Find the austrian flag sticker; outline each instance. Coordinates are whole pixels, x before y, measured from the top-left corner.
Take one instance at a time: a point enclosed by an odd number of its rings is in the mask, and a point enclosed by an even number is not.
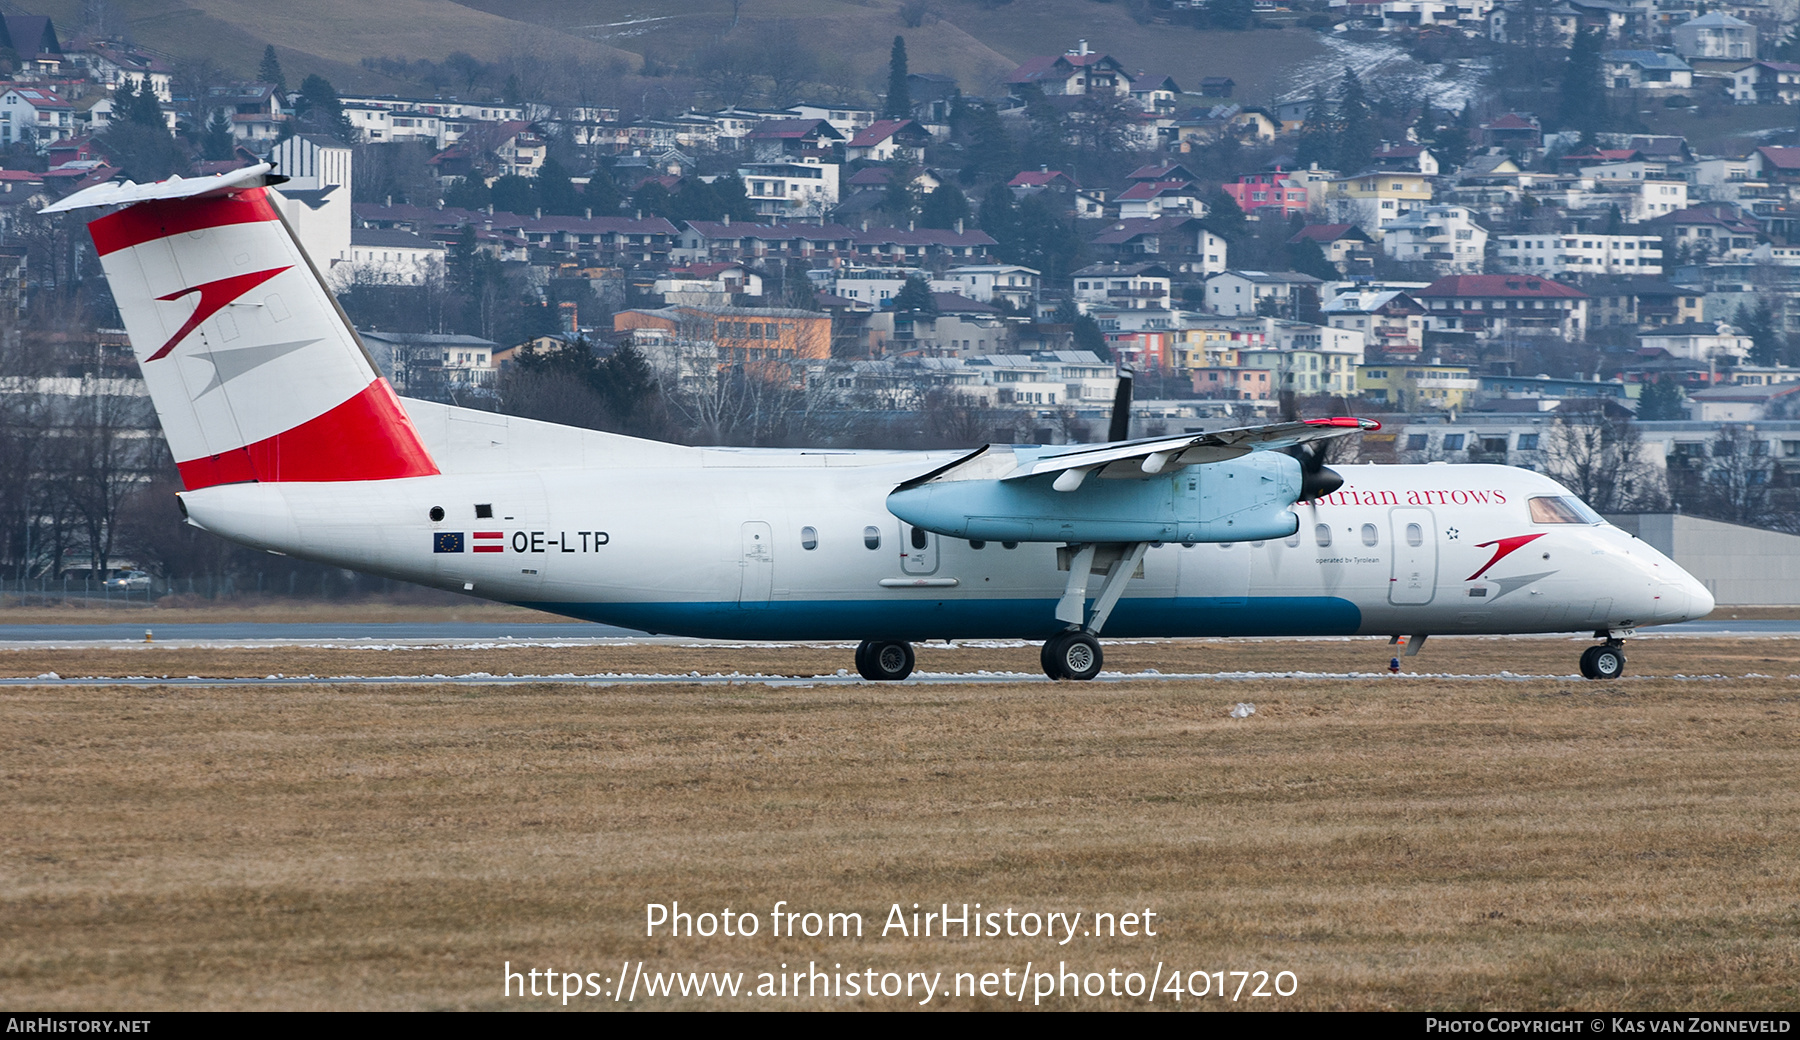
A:
[[[477,553],[499,553],[504,551],[504,532],[496,531],[478,531],[473,533],[473,551]]]

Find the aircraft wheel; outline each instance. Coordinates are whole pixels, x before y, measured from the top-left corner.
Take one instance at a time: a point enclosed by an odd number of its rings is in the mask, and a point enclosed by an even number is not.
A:
[[[898,681],[906,679],[913,670],[915,662],[914,651],[909,643],[901,641],[869,640],[859,646],[857,654],[857,666],[860,676],[873,681]]]
[[[1044,654],[1047,674],[1053,679],[1088,680],[1099,674],[1103,663],[1103,656],[1098,641],[1087,632],[1064,632],[1046,643]]]
[[[1603,645],[1591,647],[1582,654],[1580,662],[1580,669],[1583,676],[1589,679],[1613,679],[1623,674],[1626,661],[1621,648],[1612,646]]]

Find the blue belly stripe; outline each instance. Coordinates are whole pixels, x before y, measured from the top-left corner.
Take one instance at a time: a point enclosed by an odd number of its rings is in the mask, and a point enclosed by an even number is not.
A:
[[[1064,627],[1054,616],[1056,599],[788,601],[746,610],[734,602],[686,603],[603,603],[519,602],[521,606],[589,621],[661,634],[709,638],[762,640],[1004,638],[1042,639]],[[1232,598],[1191,597],[1162,599],[1127,599],[1120,601],[1102,631],[1106,637],[1349,635],[1358,633],[1362,614],[1353,602],[1339,597],[1272,597]]]

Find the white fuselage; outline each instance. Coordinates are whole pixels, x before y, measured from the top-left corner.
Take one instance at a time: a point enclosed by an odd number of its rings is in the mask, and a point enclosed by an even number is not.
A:
[[[1045,638],[1062,627],[1053,614],[1067,578],[1054,543],[982,544],[913,531],[883,504],[894,487],[955,457],[943,454],[743,451],[657,447],[665,455],[616,468],[602,464],[471,472],[383,481],[222,485],[183,495],[190,519],[209,530],[258,547],[575,617],[658,633],[744,639]],[[1338,466],[1346,486],[1316,506],[1298,504],[1299,532],[1279,541],[1154,545],[1104,629],[1105,636],[1507,633],[1618,630],[1703,616],[1713,605],[1705,589],[1660,552],[1609,524],[1534,522],[1528,499],[1569,493],[1543,476],[1507,466]]]

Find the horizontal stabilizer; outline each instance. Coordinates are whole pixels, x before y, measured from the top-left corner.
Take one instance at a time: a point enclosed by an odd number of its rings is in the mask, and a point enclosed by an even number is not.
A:
[[[39,211],[47,214],[157,200],[192,199],[278,183],[286,178],[274,176],[272,164],[261,163],[252,166],[215,175],[187,178],[175,176],[163,181],[141,184],[130,181],[99,184],[80,191]]]

